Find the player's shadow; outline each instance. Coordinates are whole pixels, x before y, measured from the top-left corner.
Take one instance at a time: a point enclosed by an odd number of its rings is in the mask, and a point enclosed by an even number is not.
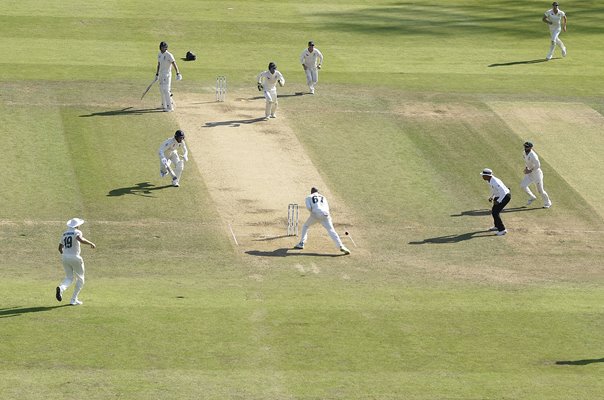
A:
[[[172,185],[156,186],[148,182],[142,182],[136,184],[133,186],[114,189],[110,191],[107,195],[107,197],[117,197],[127,195],[134,195],[146,197],[154,197],[151,192],[155,191],[173,187]]]
[[[291,248],[281,248],[271,251],[250,250],[245,252],[246,254],[254,256],[267,257],[279,257],[302,256],[327,257],[340,257],[345,255],[343,254],[332,254],[316,253],[300,252],[299,250],[295,250],[290,252]]]
[[[595,363],[604,363],[604,358],[599,358],[601,359],[585,359],[581,360],[565,361],[556,361],[555,365],[563,365],[582,366],[587,365]]]
[[[284,234],[284,235],[268,237],[259,239],[255,239],[252,241],[270,241],[284,238],[291,237],[290,235]]]
[[[46,307],[22,307],[24,308],[14,307],[10,308],[0,309],[0,318],[5,318],[19,316],[23,314],[42,312],[49,311],[58,308],[69,306],[68,302],[66,304],[61,304],[61,305]]]
[[[298,97],[307,94],[311,94],[309,93],[300,92],[296,92],[292,94],[278,94],[278,98]],[[258,100],[266,98],[263,96],[255,96],[255,97],[239,99],[240,100],[248,100],[246,101],[254,100]]]
[[[450,215],[451,217],[472,216],[484,216],[491,215],[491,209],[480,209],[478,210],[472,210],[462,211],[458,214],[454,214]],[[525,206],[520,207],[516,207],[503,209],[502,213],[520,212],[527,211],[532,211],[541,209],[539,208],[529,208]]]
[[[541,63],[549,61],[541,57],[541,59],[528,60],[520,61],[515,61],[504,63],[496,63],[488,65],[488,67],[512,66],[515,65],[532,64],[536,64]]]
[[[421,241],[412,241],[407,244],[417,245],[426,244],[445,244],[456,243],[472,239],[486,237],[492,237],[494,234],[494,232],[487,230],[481,230],[479,231],[469,232],[461,234],[457,234],[441,236],[439,237],[427,238]]]
[[[266,119],[263,117],[259,117],[257,118],[245,119],[210,122],[206,122],[202,128],[211,128],[221,126],[239,127],[242,124],[251,124],[263,121]]]
[[[100,112],[93,113],[85,115],[79,115],[79,117],[84,117],[107,116],[130,115],[140,115],[150,113],[155,113],[164,112],[162,108],[152,108],[136,109],[132,107],[127,107],[122,109]]]

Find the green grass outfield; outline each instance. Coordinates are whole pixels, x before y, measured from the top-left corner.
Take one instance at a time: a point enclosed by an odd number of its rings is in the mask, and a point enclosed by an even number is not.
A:
[[[604,6],[595,1],[561,3],[569,18],[568,32],[561,36],[569,50],[568,58],[541,62],[548,49],[547,27],[539,20],[551,2],[523,1],[305,1],[175,1],[168,4],[143,1],[6,1],[0,2],[0,37],[5,55],[0,70],[0,139],[4,174],[0,194],[0,399],[542,399],[596,399],[604,392],[604,272],[604,210],[601,204],[604,149],[604,51],[601,45]],[[228,76],[230,93],[256,97],[254,78],[272,59],[289,81],[280,93],[305,89],[298,56],[311,37],[326,57],[317,96],[282,97],[279,106],[328,186],[355,213],[357,224],[349,229],[359,246],[350,257],[256,257],[234,246],[192,156],[180,189],[163,188],[157,173],[157,146],[179,126],[173,114],[141,112],[140,94],[154,76],[158,42],[167,40],[185,78],[173,90],[211,95],[216,74]],[[82,307],[65,307],[54,300],[54,288],[63,276],[57,246],[65,221],[74,216],[85,218],[84,235],[97,244],[97,250],[83,249],[87,270]],[[522,177],[522,142],[533,139],[542,159],[546,187],[555,205],[552,209],[527,208],[518,185]],[[513,189],[513,199],[503,217],[511,232],[504,238],[489,236],[488,190],[478,173],[489,166]],[[180,61],[188,49],[198,54],[196,63]],[[314,227],[312,237],[325,234]]]

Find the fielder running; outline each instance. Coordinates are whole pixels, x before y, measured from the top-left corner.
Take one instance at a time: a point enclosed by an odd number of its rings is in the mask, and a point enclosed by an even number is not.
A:
[[[308,41],[308,48],[303,50],[300,57],[300,61],[302,65],[305,72],[307,84],[309,88],[310,94],[314,94],[316,85],[318,81],[318,70],[320,69],[323,62],[323,56],[319,49],[315,48],[313,41]]]
[[[64,291],[72,284],[75,276],[76,280],[75,288],[71,299],[70,304],[75,306],[84,304],[77,298],[84,285],[85,281],[85,271],[84,262],[80,254],[80,243],[88,244],[94,249],[96,245],[82,236],[82,232],[76,228],[82,225],[85,221],[79,218],[73,218],[66,223],[69,228],[62,235],[58,250],[62,255],[62,261],[65,272],[65,277],[59,286],[56,287],[56,298],[59,302],[62,301]]]
[[[163,177],[170,173],[172,180],[172,185],[179,188],[179,183],[184,167],[184,162],[188,161],[188,150],[185,141],[185,133],[181,130],[177,130],[172,138],[167,139],[159,148],[160,166],[160,176]],[[178,149],[182,149],[182,160],[179,158]],[[175,168],[175,171],[171,168],[172,164]]]
[[[257,86],[259,91],[263,91],[266,100],[265,115],[265,120],[272,118],[276,118],[276,112],[278,104],[276,84],[278,83],[280,86],[284,86],[285,80],[282,74],[278,71],[275,62],[270,62],[268,66],[268,70],[260,73],[257,78]]]
[[[540,161],[538,155],[533,149],[533,144],[530,142],[524,142],[524,152],[523,157],[525,162],[524,177],[521,183],[522,189],[528,194],[529,198],[527,205],[530,205],[537,198],[529,188],[529,185],[533,183],[536,185],[538,193],[540,194],[544,202],[543,208],[551,208],[552,203],[548,195],[543,186],[543,173],[540,167]]]
[[[557,44],[560,48],[564,58],[567,53],[566,47],[559,37],[561,30],[565,32],[567,31],[567,19],[566,15],[563,11],[558,9],[558,2],[552,2],[552,9],[547,10],[544,15],[542,21],[548,24],[550,32],[551,40],[550,48],[545,60],[551,60],[556,46]]]
[[[176,78],[179,82],[182,78],[174,57],[171,53],[167,51],[169,45],[165,42],[161,42],[159,46],[160,51],[158,55],[158,60],[156,73],[156,77],[159,81],[160,92],[162,103],[162,107],[165,112],[172,112],[174,109],[174,105],[171,96],[171,71],[173,66],[177,74]]]
[[[305,202],[306,208],[310,211],[310,215],[306,222],[304,223],[301,234],[301,241],[293,247],[296,249],[303,249],[308,237],[308,230],[310,226],[318,222],[323,225],[336,245],[345,255],[350,254],[350,251],[343,244],[339,236],[335,230],[331,219],[329,207],[327,199],[323,195],[319,193],[318,189],[313,187],[311,190],[310,195],[306,197]]]

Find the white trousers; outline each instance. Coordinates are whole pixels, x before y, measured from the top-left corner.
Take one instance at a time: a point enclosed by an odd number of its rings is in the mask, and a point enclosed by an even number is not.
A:
[[[525,175],[521,183],[521,188],[528,194],[531,199],[536,199],[536,197],[529,188],[529,185],[533,183],[536,185],[538,193],[540,194],[544,202],[544,206],[551,206],[551,202],[549,197],[543,186],[543,173],[540,168],[530,173]]]
[[[318,70],[316,67],[312,68],[307,67],[305,70],[306,80],[310,90],[312,93],[314,90],[315,86],[318,82]]]
[[[161,176],[165,176],[164,175],[169,172],[172,178],[177,178],[179,181],[184,168],[184,161],[180,159],[179,155],[176,151],[172,151],[166,158],[168,161],[168,166],[174,165],[175,166],[170,172],[167,168],[160,160],[160,172]]]
[[[561,51],[565,52],[566,50],[564,43],[559,39],[559,36],[561,32],[561,28],[559,27],[555,27],[557,28],[550,28],[551,40],[550,48],[548,53],[547,58],[551,58],[553,55],[555,48],[557,44],[561,50]]]
[[[159,86],[162,104],[162,108],[166,111],[172,111],[174,107],[173,108],[173,103],[171,97],[171,75],[164,75],[159,77]]]
[[[305,244],[307,240],[308,235],[308,231],[311,226],[317,223],[321,223],[327,231],[329,235],[339,249],[343,246],[342,242],[333,225],[331,217],[328,215],[318,215],[311,213],[309,217],[303,226],[301,234],[301,242],[299,243]]]
[[[74,290],[71,301],[77,300],[78,296],[84,285],[85,281],[85,271],[83,259],[79,256],[63,256],[62,260],[65,273],[65,277],[59,286],[62,293],[72,284],[75,276],[76,282],[75,288]]]
[[[278,104],[277,95],[277,91],[276,87],[269,90],[265,90],[264,92],[264,96],[266,100],[265,115],[267,117],[271,116],[275,116]]]

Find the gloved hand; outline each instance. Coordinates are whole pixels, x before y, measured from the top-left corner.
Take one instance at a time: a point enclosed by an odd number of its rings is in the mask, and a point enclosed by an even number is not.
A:
[[[177,73],[176,78],[177,82],[178,81],[182,80],[182,75],[179,73]]]
[[[259,91],[262,91],[263,89],[263,85],[260,83],[259,82],[257,86]]]
[[[320,64],[316,67],[319,69],[321,69],[321,65]]]
[[[165,157],[161,159],[161,161],[162,165],[166,166],[168,165],[168,161]]]

